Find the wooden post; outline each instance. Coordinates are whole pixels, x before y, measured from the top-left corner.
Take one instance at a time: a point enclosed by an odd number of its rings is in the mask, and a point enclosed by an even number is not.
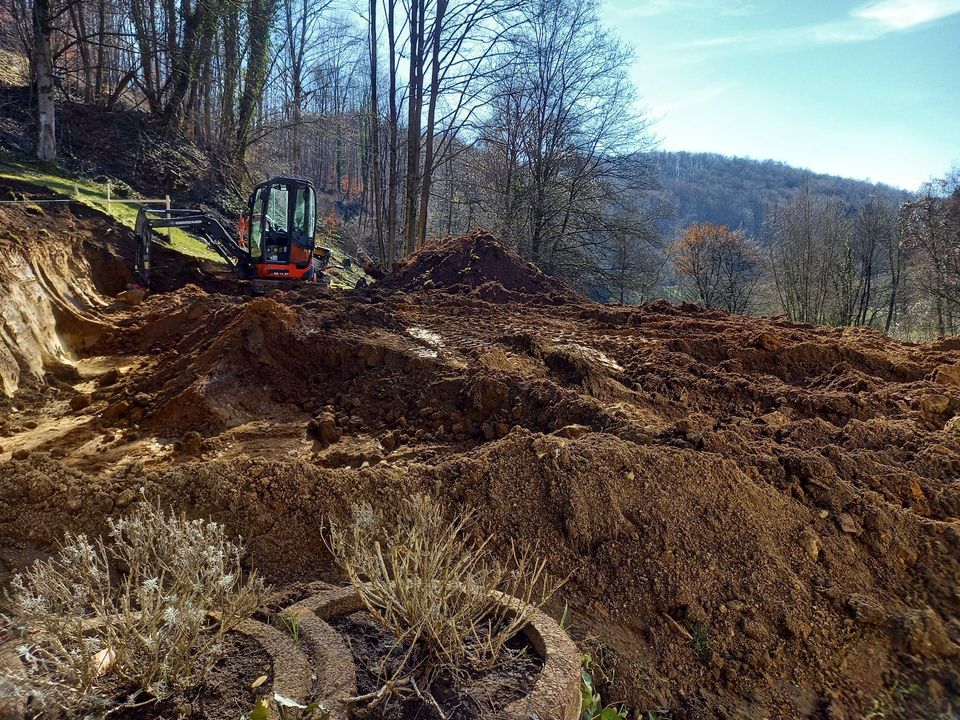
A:
[[[112,181],[108,180],[107,185],[107,210],[109,215],[111,208],[111,182]]]
[[[169,194],[165,195],[165,200],[166,218],[169,219],[170,217],[171,201]],[[172,228],[167,228],[167,236],[168,244],[172,244]]]

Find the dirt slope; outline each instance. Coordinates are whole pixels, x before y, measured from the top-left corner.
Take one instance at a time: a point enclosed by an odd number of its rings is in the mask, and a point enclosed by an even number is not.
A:
[[[66,342],[79,376],[9,400],[0,440],[0,546],[11,568],[41,549],[67,527],[96,531],[105,515],[133,503],[142,488],[192,512],[223,519],[250,541],[251,561],[281,581],[322,576],[327,560],[320,537],[320,517],[362,499],[387,507],[414,490],[434,492],[452,506],[473,506],[506,547],[511,538],[541,545],[555,573],[572,576],[562,599],[572,609],[572,627],[608,675],[610,695],[640,710],[665,709],[671,718],[768,718],[951,717],[960,696],[960,341],[913,346],[872,331],[829,329],[658,303],[636,308],[611,308],[588,302],[543,277],[482,233],[425,248],[384,285],[346,294],[315,288],[255,299],[209,293],[193,285],[151,296],[135,308],[77,297],[75,304],[105,328],[89,348]]]
[[[58,159],[73,171],[89,177],[104,175],[113,178],[116,189],[118,180],[137,188],[146,197],[163,197],[169,193],[174,198],[211,203],[217,200],[223,188],[204,153],[186,138],[168,139],[153,118],[143,111],[122,109],[108,110],[98,104],[85,104],[59,93],[57,98],[58,126]],[[6,83],[0,70],[0,107],[4,108],[0,121],[0,151],[8,151],[14,156],[28,158],[34,155],[35,129],[35,101],[28,86]]]

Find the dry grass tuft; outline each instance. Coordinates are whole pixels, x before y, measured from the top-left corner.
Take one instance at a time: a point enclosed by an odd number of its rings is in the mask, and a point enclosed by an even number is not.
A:
[[[373,617],[393,634],[407,650],[405,676],[386,679],[384,689],[366,700],[379,700],[400,688],[408,688],[430,702],[429,687],[441,675],[455,682],[466,678],[470,672],[492,669],[503,656],[504,645],[525,626],[534,612],[542,607],[561,585],[546,573],[546,561],[527,551],[514,551],[510,565],[498,562],[489,551],[491,536],[476,542],[470,540],[471,513],[459,514],[448,520],[441,508],[427,496],[417,495],[405,500],[394,517],[388,519],[365,505],[354,506],[351,522],[343,525],[331,522],[329,548]],[[516,599],[504,605],[500,592]]]
[[[220,654],[222,637],[260,606],[266,590],[257,575],[241,577],[241,548],[228,539],[221,524],[165,513],[157,504],[143,503],[128,518],[110,519],[108,537],[92,541],[82,535],[68,534],[53,559],[37,563],[12,581],[10,626],[18,628],[23,638],[14,646],[23,671],[7,675],[8,691],[39,708],[60,709],[69,714],[126,703],[149,702],[174,696],[199,685]]]

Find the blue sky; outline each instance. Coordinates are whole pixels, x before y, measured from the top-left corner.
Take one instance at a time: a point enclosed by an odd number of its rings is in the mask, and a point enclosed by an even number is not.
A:
[[[776,160],[822,172],[877,181],[910,189],[960,163],[960,0],[604,0],[604,17],[609,26],[636,49],[636,62],[631,71],[638,94],[662,149],[701,151]]]

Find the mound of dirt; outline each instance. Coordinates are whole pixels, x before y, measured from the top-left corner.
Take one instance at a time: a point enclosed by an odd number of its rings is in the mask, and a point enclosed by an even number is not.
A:
[[[209,293],[194,285],[154,295],[120,313],[105,301],[88,311],[108,328],[89,349],[109,371],[58,386],[42,403],[20,392],[0,438],[0,554],[12,570],[70,529],[95,533],[145,491],[193,514],[222,520],[248,540],[251,562],[279,582],[313,580],[331,573],[319,521],[361,500],[388,509],[410,492],[432,492],[451,508],[473,507],[506,556],[514,539],[542,548],[556,576],[571,576],[559,599],[610,697],[673,719],[740,718],[933,718],[950,717],[960,693],[960,355],[955,339],[928,344],[900,343],[876,331],[817,327],[659,302],[636,308],[605,307],[578,298],[520,263],[485,234],[425,248],[384,285],[347,294],[314,287],[253,300]],[[549,293],[564,301],[543,312]]]
[[[460,237],[449,237],[432,241],[396,265],[393,272],[377,283],[377,287],[387,290],[407,292],[424,291],[438,289],[453,293],[475,290],[480,297],[497,302],[528,296],[548,302],[555,298],[562,300],[573,296],[572,292],[559,281],[545,274],[504,245],[487,231],[479,230]]]

